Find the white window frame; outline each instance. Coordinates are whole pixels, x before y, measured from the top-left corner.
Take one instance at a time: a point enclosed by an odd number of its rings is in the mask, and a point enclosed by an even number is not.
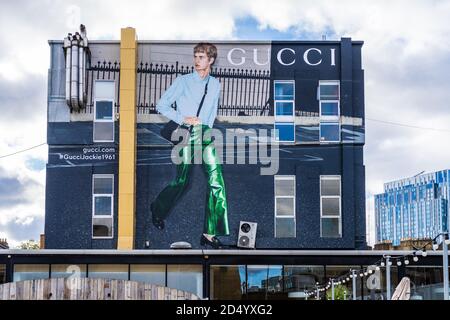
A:
[[[274,80],[273,84],[274,86],[274,92],[273,90],[274,96],[274,101],[295,101],[295,80]],[[284,84],[282,83],[293,84],[293,99],[275,99],[276,96],[275,91],[276,84]],[[294,114],[295,112],[295,107],[294,109]]]
[[[274,109],[274,130],[276,130],[275,124],[284,124],[282,123],[293,125],[294,134],[293,136],[293,140],[283,140],[277,139],[278,142],[295,142],[295,100],[295,80],[273,80],[273,87]],[[293,84],[293,99],[276,99],[275,88],[277,84]],[[278,102],[285,102],[292,103],[292,115],[286,115],[278,116],[276,111],[277,111],[276,107]]]
[[[115,117],[116,119],[115,110],[115,94],[114,92],[113,97],[98,97],[95,89],[94,92],[94,106],[93,133],[93,142],[114,142],[115,140]],[[95,122],[112,123],[113,132],[112,133],[112,140],[96,140],[95,137]],[[97,107],[97,102],[100,101],[107,101],[112,103],[112,120],[97,119],[96,117],[97,113],[96,111]],[[94,88],[96,88],[96,83],[101,82],[107,82],[112,83],[115,91],[115,81],[113,80],[101,80],[99,79],[94,81]]]
[[[319,112],[320,120],[326,122],[339,122],[340,112],[340,101],[338,100],[320,100],[319,103]],[[337,103],[338,113],[337,115],[322,115],[322,104],[324,103]]]
[[[296,230],[297,232],[296,210],[296,176],[294,175],[274,175],[274,231],[274,237],[277,238],[281,238],[277,236],[276,227],[276,225],[277,219],[284,218],[292,219],[293,217],[294,223],[294,236],[292,237],[288,237],[289,238],[295,238],[297,237]],[[279,180],[289,180],[293,181],[294,189],[294,195],[292,196],[277,196],[276,193],[276,181]],[[277,199],[280,198],[286,198],[293,199],[293,214],[291,215],[277,215]],[[282,238],[286,238],[286,237],[282,237]]]
[[[275,118],[275,122],[287,122],[291,123],[295,121],[295,116],[294,118],[295,110],[295,100],[277,100],[274,102],[275,108],[274,112]],[[292,115],[277,115],[277,104],[279,103],[291,103],[292,105]]]
[[[114,239],[114,174],[93,174],[92,177],[92,212],[91,231],[92,239]],[[111,236],[107,237],[94,236],[94,232],[93,228],[94,224],[94,218],[111,218]],[[111,215],[95,215],[95,197],[111,197]],[[102,194],[98,193],[94,193],[95,179],[98,178],[112,178],[112,193]]]
[[[333,238],[335,239],[342,238],[342,182],[341,175],[321,175],[319,176],[320,182],[320,190],[319,188],[320,196],[320,237],[323,238]],[[322,225],[322,219],[338,219],[339,223],[339,236],[337,237],[325,237],[323,236]],[[334,199],[338,198],[339,200],[339,216],[329,216],[323,215],[322,200],[323,198]],[[322,180],[339,180],[339,196],[322,196]]]
[[[319,80],[318,88],[317,93],[317,99],[319,102],[319,143],[323,144],[334,143],[338,143],[342,141],[341,134],[341,126],[340,119],[341,115],[340,102],[340,80]],[[332,124],[338,124],[339,140],[322,140],[321,137],[322,136],[321,131],[321,125],[324,124],[326,125],[327,123]],[[320,97],[320,89],[321,85],[338,85],[338,99],[334,98],[327,99],[321,100]],[[328,103],[330,102],[337,102],[338,106],[338,116],[322,116],[322,103]]]
[[[341,95],[340,94],[340,80],[319,80],[318,93],[317,100],[322,101],[321,100],[320,98],[321,94],[320,93],[320,86],[323,85],[338,85],[338,92],[339,96],[337,100],[340,100]],[[335,98],[333,99],[328,99],[322,100],[323,101],[327,101],[336,100]]]

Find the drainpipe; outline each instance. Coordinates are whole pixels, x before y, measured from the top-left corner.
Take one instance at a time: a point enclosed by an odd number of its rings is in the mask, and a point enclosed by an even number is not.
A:
[[[88,41],[86,35],[86,29],[84,25],[80,25],[81,34],[77,32],[73,36],[70,32],[64,40],[65,61],[66,81],[66,101],[71,110],[78,111],[86,106],[87,96],[85,85],[86,85],[86,69],[88,54],[89,54]]]
[[[71,94],[70,98],[71,102],[71,106],[74,110],[79,111],[80,107],[78,103],[78,93],[79,71],[79,48],[80,36],[78,32],[76,32],[73,38],[71,43],[72,49],[71,72]]]
[[[86,92],[85,88],[86,64],[86,56],[88,44],[88,40],[86,36],[86,30],[83,24],[80,26],[81,36],[80,34],[79,50],[79,66],[78,71],[79,69],[78,96],[78,104],[82,109],[86,103]]]
[[[66,38],[64,38],[64,43],[63,47],[65,51],[66,56],[65,57],[65,73],[66,77],[65,84],[65,96],[67,105],[70,107],[71,105],[70,98],[71,94],[71,52],[72,54],[71,47],[72,35],[70,32]]]

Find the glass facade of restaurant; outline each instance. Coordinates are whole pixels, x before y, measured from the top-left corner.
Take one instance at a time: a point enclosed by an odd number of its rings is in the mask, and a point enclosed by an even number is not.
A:
[[[177,250],[164,255],[147,254],[109,255],[73,255],[69,254],[47,255],[43,254],[21,255],[12,255],[0,254],[0,282],[13,282],[36,279],[65,278],[74,275],[78,277],[130,280],[158,285],[190,292],[203,299],[222,300],[234,300],[317,299],[316,292],[317,285],[322,286],[332,279],[342,280],[348,278],[351,270],[356,270],[355,287],[351,278],[339,285],[340,299],[352,300],[354,287],[356,300],[383,300],[387,298],[386,267],[375,270],[375,263],[380,261],[381,256],[358,256],[358,254],[343,256],[328,254],[302,256],[252,255],[237,255],[195,254],[182,255]],[[391,266],[391,294],[393,294],[401,279],[406,276],[411,280],[411,299],[422,300],[439,300],[443,298],[442,256],[437,252],[431,252],[428,256],[408,265]],[[373,272],[365,274],[360,271],[372,268]],[[326,299],[326,292],[321,292],[319,299]],[[314,294],[306,297],[307,292]],[[331,294],[329,289],[328,298]]]
[[[340,278],[350,274],[350,270],[356,270],[367,269],[368,266],[354,265],[330,265],[326,266],[288,265],[242,265],[238,266],[232,265],[215,265],[210,267],[211,286],[210,290],[211,298],[215,300],[238,299],[248,300],[255,299],[282,299],[305,298],[305,292],[315,291],[317,282],[321,285],[330,280]],[[373,275],[364,275],[361,277],[357,271],[356,284],[356,300],[386,300],[386,286],[385,269]],[[352,279],[344,284],[339,284],[344,287],[345,296],[341,299],[352,300],[353,286]],[[398,282],[398,271],[396,267],[391,267],[391,291],[393,292]],[[374,287],[368,284],[374,276],[378,278]],[[308,299],[317,299],[315,295]],[[319,298],[324,299],[323,295]]]
[[[2,264],[0,264],[0,284],[2,284],[6,282],[6,266]]]
[[[67,264],[14,264],[13,282],[38,279],[61,278],[67,278],[72,275],[82,278],[86,277],[88,278],[116,280],[128,280],[153,284],[181,290],[193,293],[200,297],[203,297],[203,270],[202,265],[162,265],[140,264],[93,264],[83,265],[75,264],[71,265]],[[0,281],[5,273],[0,267]]]

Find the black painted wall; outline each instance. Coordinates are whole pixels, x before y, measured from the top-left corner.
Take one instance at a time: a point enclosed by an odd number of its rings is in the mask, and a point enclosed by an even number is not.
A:
[[[224,164],[223,168],[228,200],[230,236],[221,238],[224,242],[232,245],[236,245],[239,220],[254,221],[258,223],[256,248],[337,249],[365,249],[365,171],[363,159],[364,140],[354,142],[326,145],[312,142],[301,145],[282,146],[279,174],[296,175],[296,192],[297,238],[274,238],[274,176],[260,176],[260,165],[238,165]],[[118,168],[118,121],[115,130],[117,143],[96,145],[92,140],[92,122],[48,122],[49,161],[47,166],[45,235],[47,248],[64,248],[83,249],[106,248],[117,248]],[[148,240],[152,249],[167,249],[174,241],[189,241],[194,248],[199,248],[199,240],[202,230],[206,197],[206,178],[200,165],[195,165],[192,171],[190,188],[176,206],[166,222],[166,228],[161,232],[151,225],[149,204],[175,175],[175,165],[167,161],[170,150],[158,136],[159,124],[138,124],[138,151],[136,185],[136,233],[135,248],[142,249]],[[362,43],[343,38],[341,42],[272,42],[271,74],[273,79],[296,79],[296,110],[318,113],[317,88],[318,80],[341,80],[341,115],[364,118],[364,74],[361,68],[361,51]],[[114,230],[114,240],[92,240],[92,174],[115,173]],[[342,238],[320,238],[320,175],[342,175]],[[60,158],[60,153],[83,154],[83,148],[92,146],[115,147],[114,159],[95,161],[68,161]],[[276,51],[288,47],[296,51],[296,63],[288,67],[281,66],[276,60]],[[303,51],[312,47],[322,50],[322,64],[318,66],[309,66],[303,62]],[[335,49],[335,66],[330,66],[329,49]],[[214,126],[223,129],[227,127],[217,122]],[[310,54],[311,62],[321,58]],[[248,128],[253,125],[234,125]],[[288,55],[285,60],[290,60],[294,57]],[[364,127],[359,127],[363,136]],[[255,125],[255,127],[263,127],[268,125]],[[307,127],[305,132],[312,132]]]

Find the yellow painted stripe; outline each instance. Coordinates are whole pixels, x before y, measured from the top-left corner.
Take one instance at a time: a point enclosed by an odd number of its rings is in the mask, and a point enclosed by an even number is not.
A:
[[[137,48],[136,33],[135,28],[121,28],[120,61],[120,103],[119,132],[119,189],[118,230],[118,240],[117,249],[122,250],[134,249],[135,230],[136,186],[135,180],[136,172],[136,85]]]

